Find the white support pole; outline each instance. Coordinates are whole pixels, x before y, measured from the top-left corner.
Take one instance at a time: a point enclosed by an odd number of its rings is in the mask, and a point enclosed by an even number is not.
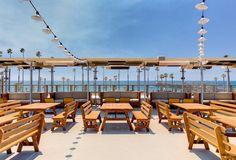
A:
[[[89,100],[89,63],[87,66],[87,100]]]
[[[53,87],[54,83],[54,69],[55,68],[51,67],[51,72],[50,70],[51,74],[51,92],[55,91],[54,90],[54,85]]]
[[[9,73],[8,80],[8,92],[12,91],[11,90],[11,68],[9,68],[8,75]]]
[[[30,65],[30,103],[31,105],[33,101],[32,101],[33,87],[33,71],[32,62]]]
[[[127,88],[128,86],[127,91],[129,91],[129,69],[127,69]]]
[[[184,86],[185,80],[185,71],[184,67],[181,67],[181,71],[180,71],[182,74],[181,80],[182,82],[182,92],[185,92]]]
[[[143,69],[144,71],[144,99],[145,101],[147,97],[145,96],[147,95],[146,90],[147,92],[146,87],[146,67],[145,64]]]
[[[230,86],[231,85],[230,80],[230,71],[228,65],[226,69],[227,77],[227,92],[230,92],[231,91]]]
[[[141,73],[140,68],[137,68],[137,75],[138,87],[138,91],[140,91],[140,71]]]
[[[102,89],[104,92],[105,79],[105,70],[104,72],[105,68],[103,65],[102,70],[103,68],[102,73]]]
[[[200,68],[201,78],[201,104],[203,104],[204,98],[204,77],[203,72],[204,70],[202,62],[200,62],[201,64]]]
[[[37,88],[38,92],[41,92],[41,82],[40,75],[41,69],[39,67],[38,72],[38,90]]]
[[[97,67],[95,67],[93,73],[94,71],[94,80],[93,78],[94,82],[94,96],[95,94],[94,100],[94,104],[97,105],[97,97],[96,99],[97,93],[97,83],[96,85],[97,77]]]
[[[4,71],[5,73],[4,82],[5,80],[5,93],[9,92],[8,91],[7,86],[8,88],[8,82],[7,84],[8,80],[8,67],[6,67]]]
[[[118,70],[118,89],[120,92],[120,70]]]
[[[82,71],[82,91],[84,91],[84,66],[81,67]]]
[[[73,82],[74,88],[73,86],[74,92],[76,88],[75,84],[76,86],[76,70],[77,69],[73,68],[74,77],[73,78]]]

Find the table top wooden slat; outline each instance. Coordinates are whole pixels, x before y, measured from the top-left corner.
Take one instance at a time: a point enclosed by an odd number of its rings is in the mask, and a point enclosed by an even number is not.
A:
[[[99,108],[102,110],[133,110],[133,107],[128,103],[103,103],[101,107]]]
[[[4,124],[12,122],[12,121],[17,119],[18,117],[17,116],[8,115],[0,117],[0,126],[4,125]]]
[[[61,103],[32,103],[34,104],[30,104],[22,106],[15,108],[15,110],[26,110],[30,111],[35,110],[46,110],[56,106],[60,104]]]
[[[219,122],[227,125],[232,127],[236,128],[236,117],[232,117],[221,115],[223,116],[218,116],[214,119]]]
[[[197,103],[173,103],[172,105],[176,106],[177,107],[188,111],[189,110],[193,110],[204,111],[213,110],[217,110],[217,108],[210,106]]]

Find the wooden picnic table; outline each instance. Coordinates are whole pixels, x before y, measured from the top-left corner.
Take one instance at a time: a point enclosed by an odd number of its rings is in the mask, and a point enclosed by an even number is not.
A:
[[[16,108],[14,109],[20,112],[19,117],[23,117],[23,112],[25,111],[29,111],[35,113],[33,114],[44,112],[48,109],[53,109],[53,114],[56,115],[56,106],[60,104],[61,103],[32,103],[34,104],[30,104],[22,106]],[[45,131],[47,129],[45,124],[45,120],[44,122],[44,127]]]
[[[236,117],[231,116],[219,115],[212,115],[214,116],[210,116],[210,118],[219,123],[220,123],[225,127],[231,127],[235,129],[236,127]],[[227,136],[232,137],[236,137],[236,133],[234,129],[232,133],[226,133]]]
[[[106,121],[127,121],[127,122],[129,126],[131,131],[133,130],[133,128],[128,114],[133,110],[132,106],[128,103],[103,103],[103,104],[100,108],[104,113],[104,118],[102,122],[101,129],[103,132],[105,125]],[[110,113],[124,113],[125,117],[124,118],[120,118],[116,117],[114,118],[108,117],[109,112]]]
[[[209,112],[209,115],[212,115],[214,110],[215,112],[217,109],[217,108],[210,106],[197,103],[173,103],[172,105],[176,106],[177,107],[176,114],[177,115],[179,115],[180,109],[184,110],[190,113],[200,113],[198,112],[204,111]]]
[[[22,106],[16,108],[14,109],[20,111],[20,115],[22,115],[23,111],[28,111],[35,112],[37,113],[46,111],[48,109],[53,109],[53,114],[56,115],[56,106],[60,104],[61,103],[32,103],[34,104],[30,104]]]

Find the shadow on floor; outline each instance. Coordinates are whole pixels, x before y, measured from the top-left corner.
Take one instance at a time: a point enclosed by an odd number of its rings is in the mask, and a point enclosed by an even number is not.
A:
[[[216,155],[210,151],[208,150],[203,149],[205,148],[200,149],[200,148],[195,149],[197,148],[193,149],[189,152],[196,154],[201,160],[220,160],[220,158]]]
[[[53,132],[52,130],[52,133],[64,133],[65,134],[79,122],[67,122],[66,126],[66,130],[64,132],[63,128],[55,128]],[[51,132],[51,126],[50,124],[50,129],[46,130],[49,131]]]
[[[174,128],[170,131],[169,132],[171,134],[177,134],[184,133],[184,131],[179,130],[181,129]],[[168,128],[168,124],[169,123],[165,122],[162,121],[161,123],[157,122],[166,128],[168,132],[169,127]],[[184,128],[183,127],[183,129],[184,129]]]
[[[32,160],[36,159],[39,155],[43,155],[42,154],[41,152],[27,151],[23,151],[20,153],[16,153],[16,154],[15,156],[10,158],[10,160]],[[10,157],[11,156],[13,155],[9,154],[11,155],[8,155],[4,153],[5,154],[0,154],[0,159],[3,160],[1,159],[6,159]]]

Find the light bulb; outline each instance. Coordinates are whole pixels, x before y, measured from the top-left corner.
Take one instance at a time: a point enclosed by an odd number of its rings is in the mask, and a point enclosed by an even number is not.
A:
[[[201,55],[204,55],[205,52],[201,50],[202,51],[199,51],[200,56]]]
[[[198,46],[200,47],[204,47],[205,46],[204,43],[199,43]]]
[[[59,43],[58,48],[64,48],[63,44],[60,42],[60,45]]]
[[[207,30],[203,28],[201,28],[198,32],[198,34],[203,35],[205,35],[207,32]]]
[[[42,29],[43,32],[47,34],[52,34],[52,32],[49,27],[48,25],[46,28]]]
[[[205,37],[201,37],[197,40],[200,42],[205,42],[207,39]]]
[[[203,51],[204,53],[204,49],[205,48],[201,47],[199,48],[199,52]]]
[[[31,16],[32,19],[36,21],[42,21],[43,20],[38,11],[36,11],[36,15]]]
[[[55,43],[59,42],[59,38],[56,36],[54,36],[54,37],[51,41]]]
[[[208,9],[208,7],[204,2],[200,2],[202,3],[197,3],[199,4],[195,5],[195,8],[201,11],[204,11]]]
[[[201,25],[204,25],[208,23],[209,21],[209,19],[202,16],[200,20],[197,22]]]
[[[66,47],[64,50],[65,53],[68,53],[69,52]]]

